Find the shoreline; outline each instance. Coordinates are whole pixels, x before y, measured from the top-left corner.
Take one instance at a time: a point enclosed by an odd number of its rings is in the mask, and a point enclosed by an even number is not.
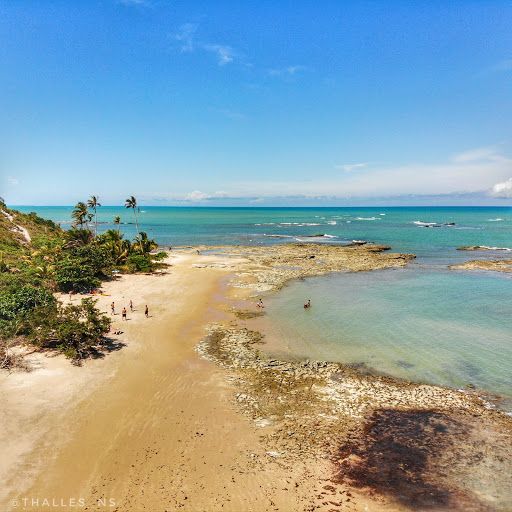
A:
[[[325,246],[296,244],[295,250],[284,255],[277,250],[238,247],[215,256],[216,247],[182,248],[170,252],[171,267],[161,276],[126,276],[105,286],[111,296],[99,297],[104,311],[115,295],[139,303],[134,294],[165,303],[149,310],[156,314],[149,333],[143,318],[125,323],[126,346],[98,361],[104,376],[91,391],[74,405],[70,397],[62,421],[70,430],[52,437],[42,431],[31,449],[17,455],[26,459],[38,454],[41,465],[12,472],[15,481],[24,473],[23,495],[54,495],[69,499],[84,495],[88,506],[97,509],[97,497],[117,499],[118,510],[181,508],[185,510],[370,510],[374,511],[417,510],[437,498],[441,510],[479,510],[468,503],[487,504],[490,497],[475,496],[473,490],[453,485],[465,475],[464,464],[477,453],[493,472],[510,468],[498,462],[511,435],[510,418],[488,409],[471,395],[458,396],[455,390],[405,382],[383,376],[367,375],[335,363],[266,361],[257,349],[257,334],[250,331],[251,319],[230,315],[235,310],[257,310],[251,295],[282,284],[296,276],[299,263],[308,275],[344,270],[339,262],[313,263],[312,249],[323,251]],[[435,441],[430,460],[407,476],[396,459],[386,474],[403,474],[393,485],[403,495],[424,495],[409,507],[385,487],[391,482],[375,474],[375,448],[391,427],[404,446],[411,446],[417,436],[428,445]],[[404,266],[411,257],[392,255],[365,248],[349,248],[349,270]],[[447,464],[462,431],[475,451],[459,451],[460,461],[442,479],[436,472],[436,462]],[[223,354],[218,366],[197,356],[196,349],[206,353],[213,334],[219,351],[208,354],[212,360]],[[92,361],[76,371],[88,370],[98,362]],[[439,445],[449,439],[450,454]],[[380,452],[392,454],[392,447],[380,446]],[[273,252],[278,268],[269,269]],[[20,510],[48,510],[52,508],[24,507]],[[413,428],[415,436],[402,427],[404,422]],[[50,409],[42,423],[52,422]],[[501,448],[489,449],[489,438]],[[361,473],[374,475],[374,479],[361,479]],[[197,251],[207,251],[213,254],[198,256]],[[414,453],[421,459],[421,445]],[[487,437],[478,438],[478,431],[485,432]],[[45,463],[47,475],[40,473]],[[83,454],[85,445],[92,453]],[[205,337],[204,326],[211,326]]]

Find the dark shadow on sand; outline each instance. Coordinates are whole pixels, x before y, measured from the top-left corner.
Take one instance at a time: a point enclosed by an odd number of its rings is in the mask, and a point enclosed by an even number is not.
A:
[[[465,428],[456,421],[443,413],[434,411],[401,410],[377,410],[372,415],[360,434],[340,448],[336,462],[337,474],[334,480],[338,482],[346,482],[371,494],[387,496],[413,510],[428,510],[432,511],[449,510],[459,496],[455,496],[449,488],[442,472],[442,460],[450,450],[452,444],[450,434],[456,432],[464,432]]]
[[[107,337],[101,344],[91,348],[90,353],[90,357],[93,359],[100,359],[104,358],[108,354],[120,350],[127,345],[126,343],[112,338]]]

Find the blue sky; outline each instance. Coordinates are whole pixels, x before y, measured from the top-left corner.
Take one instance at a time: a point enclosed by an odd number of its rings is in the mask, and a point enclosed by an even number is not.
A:
[[[467,204],[509,205],[512,191],[512,3],[503,1],[280,1],[232,1],[103,0],[75,1],[0,0],[0,194],[9,205],[73,204],[95,194],[104,205],[122,204],[132,194],[145,205],[268,206]]]

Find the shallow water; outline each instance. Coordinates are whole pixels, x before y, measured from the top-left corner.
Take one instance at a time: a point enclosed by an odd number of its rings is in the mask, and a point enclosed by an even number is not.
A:
[[[456,387],[470,385],[512,398],[512,282],[509,275],[487,272],[449,270],[447,266],[474,259],[500,259],[512,257],[512,208],[445,208],[207,208],[143,207],[138,216],[139,227],[162,246],[210,244],[242,245],[269,245],[298,241],[345,244],[353,240],[363,240],[390,245],[393,251],[414,253],[419,256],[407,269],[327,276],[292,282],[280,292],[264,300],[274,334],[282,341],[281,348],[295,355],[353,363],[363,363],[378,371],[409,379]],[[116,214],[122,218],[121,231],[129,240],[136,235],[133,212],[122,207],[103,207],[98,210],[99,232],[115,227],[111,222]],[[72,207],[28,207],[15,207],[24,212],[32,212],[70,226]],[[508,249],[476,252],[456,251],[458,247],[478,245]],[[301,304],[311,298],[313,307],[305,312]]]
[[[274,348],[307,358],[333,360],[348,363],[361,363],[375,370],[398,377],[459,388],[469,385],[512,398],[512,314],[512,281],[507,277],[491,274],[450,271],[446,272],[419,270],[410,267],[405,269],[341,274],[295,281],[265,300],[267,317],[272,323],[269,334],[280,341]],[[312,308],[305,310],[301,304],[311,298]]]

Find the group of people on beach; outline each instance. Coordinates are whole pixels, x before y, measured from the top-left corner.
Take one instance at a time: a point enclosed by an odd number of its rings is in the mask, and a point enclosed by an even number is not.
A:
[[[112,327],[110,332],[113,334],[122,334],[122,332],[119,328],[113,327]],[[121,314],[122,314],[122,319],[123,321],[127,321],[127,311],[126,307],[124,307]],[[116,315],[115,310],[115,304],[114,300],[111,304],[111,315]],[[145,305],[145,317],[149,319],[149,309],[148,305]],[[132,308],[134,308],[132,300],[130,300],[129,305],[130,312],[133,313],[134,309]]]
[[[122,318],[123,320],[127,320],[127,310],[125,306],[122,311]],[[115,305],[114,300],[111,304],[111,315],[115,315]],[[149,318],[149,309],[147,304],[145,307],[145,314],[146,318]],[[129,306],[131,313],[133,313],[133,303],[130,299]]]

